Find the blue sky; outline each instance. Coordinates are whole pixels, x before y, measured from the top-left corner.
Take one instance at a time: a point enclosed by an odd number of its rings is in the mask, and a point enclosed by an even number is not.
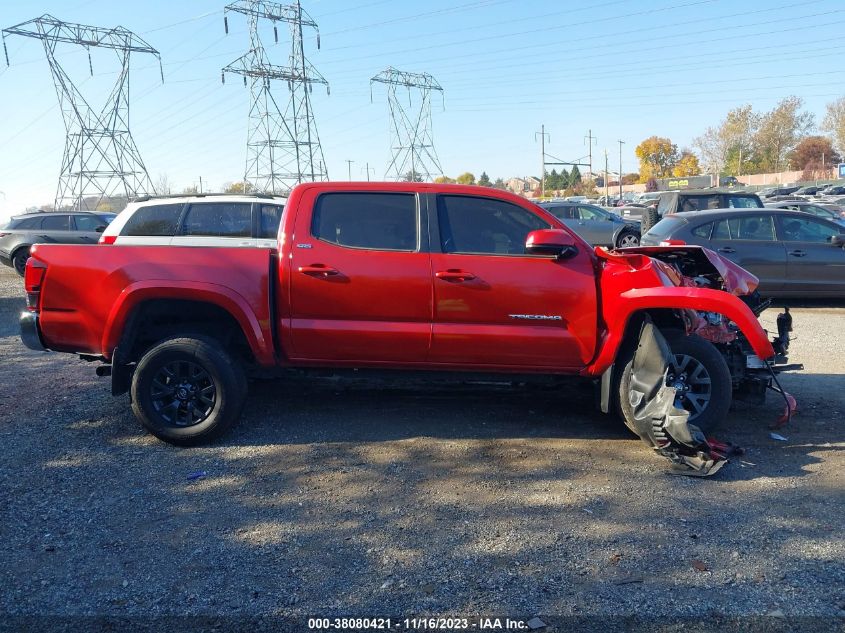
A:
[[[840,0],[676,0],[568,2],[537,0],[434,0],[423,3],[395,0],[303,0],[303,6],[320,25],[322,49],[317,51],[313,36],[305,44],[310,60],[331,84],[331,96],[315,88],[314,110],[330,175],[335,179],[347,179],[347,159],[352,160],[352,178],[364,179],[367,161],[381,179],[389,162],[389,119],[384,89],[376,89],[371,104],[369,78],[390,65],[403,70],[431,73],[445,88],[445,110],[436,99],[433,111],[435,145],[445,172],[453,177],[466,170],[496,178],[539,173],[540,151],[534,135],[544,123],[551,139],[546,152],[567,161],[587,155],[586,131],[599,138],[593,149],[596,168],[608,149],[612,170],[618,165],[618,139],[623,140],[623,170],[636,170],[634,147],[650,134],[666,135],[682,147],[735,106],[748,103],[763,111],[788,94],[799,95],[820,121],[826,103],[844,94],[841,59],[845,4]],[[121,25],[139,34],[162,53],[165,83],[152,56],[132,58],[130,119],[133,135],[153,181],[163,172],[179,190],[202,179],[212,190],[243,177],[248,91],[234,76],[222,86],[219,69],[246,52],[246,18],[230,13],[228,35],[223,34],[223,2],[196,0],[131,2],[116,0],[0,0],[0,27],[4,28],[47,13],[68,21],[101,26]],[[14,37],[7,40],[11,67],[0,66],[0,217],[53,200],[64,142],[64,130],[44,52],[38,40]],[[115,77],[114,60],[104,51],[92,51],[94,76],[89,78],[87,55],[70,47],[61,50],[63,63],[92,103],[99,103]],[[273,45],[272,30],[264,30],[266,45],[275,63],[286,63],[286,44]]]

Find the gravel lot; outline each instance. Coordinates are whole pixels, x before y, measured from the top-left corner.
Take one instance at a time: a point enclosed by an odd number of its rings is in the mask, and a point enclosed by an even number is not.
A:
[[[92,365],[63,354],[43,354],[25,350],[17,336],[17,313],[23,306],[21,279],[4,266],[0,273],[0,612],[4,630],[23,626],[10,616],[116,616],[138,626],[150,616],[214,615],[225,628],[250,617],[274,616],[274,630],[307,630],[307,618],[343,616],[492,615],[543,619],[551,630],[572,630],[576,622],[596,625],[590,616],[663,616],[707,623],[722,622],[783,630],[842,630],[845,613],[845,359],[845,307],[796,306],[792,360],[806,364],[806,371],[782,379],[799,402],[799,411],[780,442],[770,439],[767,425],[779,416],[783,404],[772,395],[764,408],[737,404],[721,436],[748,449],[710,480],[668,476],[667,465],[616,422],[593,411],[591,391],[583,386],[560,391],[482,386],[387,386],[316,381],[256,384],[239,428],[212,447],[190,449],[172,448],[143,433],[131,414],[127,396],[111,398],[107,379],[97,379]],[[37,621],[93,627],[95,619]],[[776,314],[770,310],[763,321],[773,328]],[[759,620],[730,620],[768,614]]]

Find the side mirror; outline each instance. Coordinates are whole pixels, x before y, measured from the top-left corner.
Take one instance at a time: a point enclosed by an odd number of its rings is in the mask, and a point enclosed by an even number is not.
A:
[[[104,232],[104,231],[106,228],[105,224],[100,226],[98,226],[95,228],[95,232],[100,233]]]
[[[838,235],[833,235],[830,239],[831,243],[835,246],[845,248],[845,237]]]
[[[567,259],[576,255],[578,251],[574,238],[568,232],[558,229],[546,229],[542,230],[536,230],[529,233],[526,240],[525,249],[525,254],[554,257],[558,259]]]

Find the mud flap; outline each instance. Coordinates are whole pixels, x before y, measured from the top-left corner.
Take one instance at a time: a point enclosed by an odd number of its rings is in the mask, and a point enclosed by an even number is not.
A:
[[[672,473],[703,477],[715,474],[728,461],[723,458],[714,458],[704,435],[698,428],[688,422],[689,412],[675,406],[676,390],[666,384],[666,377],[672,358],[671,351],[664,337],[650,320],[646,320],[641,329],[637,348],[633,359],[629,396],[634,416],[633,425],[635,431],[643,441],[672,462]]]

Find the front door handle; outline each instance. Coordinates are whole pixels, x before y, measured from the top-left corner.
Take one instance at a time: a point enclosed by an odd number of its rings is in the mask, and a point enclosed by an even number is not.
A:
[[[443,271],[439,271],[434,274],[439,279],[447,281],[462,282],[472,280],[476,278],[472,273],[457,269],[451,269]]]
[[[734,253],[736,252],[734,248],[730,247],[723,247],[718,249],[717,248],[718,252],[728,254]]]
[[[802,257],[806,256],[806,252],[802,250],[794,250],[789,252],[789,255],[797,257]]]
[[[339,274],[339,271],[333,268],[320,264],[315,264],[308,266],[301,266],[298,268],[298,272],[311,276],[324,277],[335,276]]]

